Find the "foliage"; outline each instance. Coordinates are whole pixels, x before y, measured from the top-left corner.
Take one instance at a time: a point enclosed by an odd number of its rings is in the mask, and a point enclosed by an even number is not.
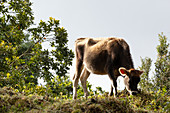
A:
[[[147,56],[145,59],[141,59],[142,65],[143,66],[139,67],[142,70],[144,70],[144,72],[141,77],[141,82],[139,84],[142,89],[146,91],[154,91],[156,94],[159,90],[166,89],[167,91],[168,96],[169,94],[169,90],[170,84],[169,79],[170,81],[170,58],[169,43],[167,41],[167,37],[162,33],[157,36],[159,36],[159,40],[160,44],[157,47],[157,59],[155,63],[155,69],[154,76],[151,80],[151,76],[150,78],[149,75],[151,64],[152,63],[151,58],[147,58]]]
[[[141,88],[143,91],[148,93],[151,94],[152,98],[150,99],[152,100],[147,107],[148,108],[150,108],[156,112],[157,112],[158,109],[160,109],[160,112],[168,112],[170,111],[169,106],[170,108],[170,103],[165,99],[169,99],[169,95],[170,91],[169,90],[170,84],[169,79],[170,81],[170,57],[169,44],[167,41],[167,37],[162,33],[158,35],[160,44],[157,47],[157,51],[158,53],[156,62],[154,63],[155,65],[155,70],[154,77],[151,79],[149,76],[150,69],[151,65],[151,59],[146,57],[145,59],[141,59],[142,63],[142,66],[139,68],[145,72],[141,75],[141,81],[139,84]],[[140,101],[141,101],[144,99],[142,98]]]
[[[20,92],[34,93],[38,87],[38,79],[42,77],[47,84],[46,91],[48,86],[52,87],[51,84],[51,80],[55,78],[55,76],[60,77],[57,79],[64,81],[68,79],[67,74],[68,69],[69,71],[69,66],[72,65],[72,60],[74,56],[72,50],[69,50],[67,44],[68,41],[67,36],[68,36],[67,32],[64,28],[59,26],[59,21],[51,17],[50,16],[49,21],[45,22],[41,20],[39,24],[35,27],[35,25],[33,21],[34,19],[31,7],[32,3],[28,0],[5,0],[0,2],[0,61],[0,87],[11,86],[16,89]],[[48,42],[45,44],[49,44],[48,47],[51,47],[51,50],[47,49],[42,50],[42,45],[44,42]],[[60,89],[64,89],[61,86]],[[42,89],[44,88],[39,88]]]
[[[92,85],[87,81],[86,85],[87,83],[87,89],[89,93],[90,98],[92,96],[93,96],[101,94],[104,94],[106,92],[100,87],[96,87],[96,89],[92,89]],[[77,92],[78,98],[80,98],[84,96],[84,92],[82,86],[80,85],[79,84]]]
[[[169,43],[167,41],[167,37],[162,33],[160,34],[159,35],[159,39],[160,45],[157,46],[157,53],[158,51],[157,59],[155,63],[155,83],[154,83],[156,87],[155,86],[156,91],[163,90],[161,89],[166,88],[168,92],[166,93],[170,93],[170,81],[169,83],[170,79],[170,58]]]
[[[7,2],[6,0],[2,2],[0,2],[0,32],[0,58],[1,56],[0,63],[2,64],[0,67],[0,72],[2,82],[4,78],[5,81],[7,81],[6,83],[11,85],[15,87],[15,85],[19,84],[23,84],[21,85],[22,87],[25,83],[26,82],[22,80],[25,79],[25,77],[21,75],[25,75],[27,72],[27,70],[23,71],[23,67],[24,68],[28,69],[29,67],[30,66],[26,66],[25,63],[26,60],[22,60],[25,58],[20,58],[24,56],[21,52],[22,45],[28,36],[28,34],[24,33],[33,22],[34,17],[31,15],[33,15],[30,8],[31,3],[24,1],[19,1],[17,2],[12,0]],[[27,79],[31,80],[29,81],[34,81],[32,76],[32,79],[31,76],[28,76]],[[0,84],[2,86],[7,84]]]
[[[151,69],[152,60],[151,59],[146,57],[147,58],[142,59],[141,57],[141,61],[142,63],[140,68],[139,66],[139,69],[144,71],[142,75],[141,76],[140,83],[139,81],[139,86],[141,89],[142,90],[146,92],[150,92],[151,90],[152,85],[152,81],[150,77],[149,78],[149,73]]]
[[[72,83],[67,76],[63,76],[61,77],[57,76],[51,80],[51,83],[47,84],[50,86],[47,86],[49,91],[47,91],[51,93],[48,93],[52,95],[50,96],[61,98],[66,98],[64,99],[69,98],[73,97],[72,96],[72,92],[73,88],[72,87]]]

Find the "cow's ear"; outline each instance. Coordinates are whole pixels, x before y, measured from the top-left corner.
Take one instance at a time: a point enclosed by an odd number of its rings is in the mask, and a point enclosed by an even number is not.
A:
[[[142,71],[138,70],[139,77],[143,72],[145,71]]]
[[[133,76],[141,77],[139,76],[145,71],[135,70],[135,74]]]
[[[119,67],[119,72],[120,74],[125,76],[126,74],[127,76],[127,70],[125,68],[121,67],[120,69]]]

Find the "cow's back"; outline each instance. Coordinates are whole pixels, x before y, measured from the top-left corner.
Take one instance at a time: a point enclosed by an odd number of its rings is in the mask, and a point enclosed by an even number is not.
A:
[[[95,52],[99,52],[98,53],[104,50],[111,51],[116,51],[116,48],[119,52],[120,49],[124,49],[125,50],[129,49],[129,47],[125,40],[120,38],[80,38],[76,40],[76,45],[77,47],[82,46],[83,46],[85,52],[87,51],[95,53]]]

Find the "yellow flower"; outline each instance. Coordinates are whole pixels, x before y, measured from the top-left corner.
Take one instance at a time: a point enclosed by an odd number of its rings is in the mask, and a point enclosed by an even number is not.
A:
[[[30,78],[34,78],[33,74],[32,76],[31,74]]]
[[[52,82],[54,82],[54,79],[52,79]]]
[[[53,20],[53,18],[51,17],[48,18],[51,20]]]
[[[26,86],[23,86],[24,89],[26,89]]]
[[[17,90],[16,88],[15,92],[19,92],[18,88]]]
[[[54,100],[57,100],[58,98],[59,97],[55,97]]]
[[[4,45],[4,41],[2,41],[1,44]]]
[[[7,62],[9,58],[6,57],[5,59]]]
[[[10,73],[7,73],[7,78],[10,78]]]
[[[28,94],[28,97],[32,97],[33,95],[34,94],[30,94],[29,96]]]
[[[5,47],[7,50],[9,46],[7,45]]]

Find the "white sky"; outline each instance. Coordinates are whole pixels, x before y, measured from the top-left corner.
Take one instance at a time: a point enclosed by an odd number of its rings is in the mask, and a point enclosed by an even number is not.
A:
[[[133,60],[136,68],[141,65],[140,57],[144,58],[145,57],[149,57],[153,59],[153,62],[155,62],[156,56],[156,47],[158,44],[158,34],[162,32],[168,37],[170,37],[170,0],[31,0],[33,3],[33,10],[35,18],[35,23],[39,23],[40,19],[46,21],[51,17],[60,20],[60,25],[64,27],[68,32],[69,48],[74,50],[74,42],[77,38],[82,37],[120,37],[125,39],[128,43],[130,47]],[[104,90],[109,91],[110,89],[110,82],[107,76],[103,76],[91,75],[88,80],[94,86],[101,86]],[[70,72],[70,76],[72,77],[74,73],[75,67],[73,62]],[[152,65],[152,69],[154,68]]]

